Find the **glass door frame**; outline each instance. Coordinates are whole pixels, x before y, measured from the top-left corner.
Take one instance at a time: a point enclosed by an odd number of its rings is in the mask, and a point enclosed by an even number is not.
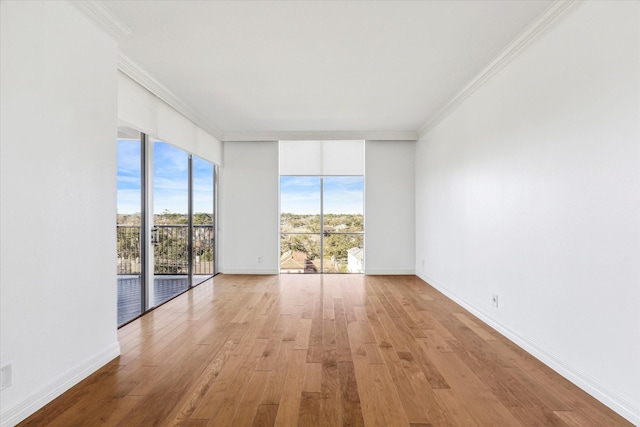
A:
[[[164,141],[152,138],[146,133],[127,127],[129,129],[139,133],[140,151],[140,201],[140,235],[139,239],[140,267],[140,314],[124,321],[118,328],[127,324],[153,309],[178,296],[181,292],[156,305],[154,303],[154,253],[155,243],[153,197],[154,179],[153,175],[154,167],[154,143]],[[188,286],[185,291],[197,286],[193,284],[194,261],[193,250],[194,244],[193,215],[194,192],[193,177],[193,154],[177,147],[188,155],[188,222],[187,243],[188,269],[187,276]],[[202,160],[212,164],[212,169],[212,227],[213,266],[211,276],[218,274],[218,249],[217,245],[218,203],[218,188],[219,172],[218,165],[196,156]]]

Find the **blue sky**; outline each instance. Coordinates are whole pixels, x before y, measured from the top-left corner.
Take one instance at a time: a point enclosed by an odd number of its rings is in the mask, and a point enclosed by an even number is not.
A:
[[[166,143],[154,141],[154,213],[161,213],[165,210],[175,213],[187,213],[187,190],[188,170],[187,153]],[[140,144],[138,140],[119,139],[117,155],[118,167],[117,177],[118,195],[118,213],[125,214],[140,212]],[[320,214],[320,177],[302,176],[284,176],[280,178],[281,198],[281,213]],[[363,177],[359,176],[324,177],[324,212],[339,214],[363,214]],[[212,184],[213,165],[195,156],[193,160],[194,174],[194,212],[212,212],[213,200]]]
[[[306,176],[282,176],[280,180],[281,204],[281,213],[307,214],[320,214],[320,177]],[[343,176],[339,177],[324,177],[324,213],[347,214],[363,214],[363,206],[364,182],[361,176]]]
[[[154,213],[161,213],[166,209],[173,213],[186,213],[188,200],[187,186],[188,178],[188,157],[187,153],[166,143],[154,141]],[[140,143],[136,140],[119,139],[117,159],[118,163],[117,179],[118,197],[118,213],[125,214],[140,212]],[[194,212],[213,212],[213,165],[195,156],[193,160],[194,176]]]

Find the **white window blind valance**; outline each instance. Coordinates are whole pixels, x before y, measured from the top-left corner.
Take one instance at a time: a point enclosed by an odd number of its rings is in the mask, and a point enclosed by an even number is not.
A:
[[[222,164],[222,144],[215,138],[160,99],[120,71],[118,79],[118,117],[121,125],[129,126],[150,135],[150,136],[167,142],[188,152],[218,165]]]
[[[333,140],[329,141],[280,141],[280,175],[342,175],[364,175],[364,141],[358,140]]]

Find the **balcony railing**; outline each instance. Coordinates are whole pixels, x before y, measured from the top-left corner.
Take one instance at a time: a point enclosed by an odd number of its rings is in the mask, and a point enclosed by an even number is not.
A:
[[[154,246],[154,263],[155,269],[154,274],[171,275],[186,275],[188,271],[188,225],[158,225],[157,242]],[[140,226],[134,225],[117,225],[117,270],[119,275],[131,275],[140,274],[141,270],[140,247]],[[193,275],[213,274],[214,246],[213,225],[193,225]]]

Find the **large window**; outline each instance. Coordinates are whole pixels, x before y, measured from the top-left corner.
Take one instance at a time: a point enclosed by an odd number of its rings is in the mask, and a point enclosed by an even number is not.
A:
[[[307,140],[303,141],[280,141],[279,148],[280,184],[280,250],[280,272],[285,273],[364,273],[364,141],[346,140],[334,140],[328,141]]]
[[[124,128],[119,130],[118,147],[118,211],[117,215],[118,265],[118,326],[128,322],[151,308],[157,306],[212,276],[216,273],[214,224],[215,212],[215,165],[162,141],[149,141],[147,136],[133,130]]]
[[[364,180],[362,176],[281,176],[280,181],[281,256],[280,273],[364,273]]]

